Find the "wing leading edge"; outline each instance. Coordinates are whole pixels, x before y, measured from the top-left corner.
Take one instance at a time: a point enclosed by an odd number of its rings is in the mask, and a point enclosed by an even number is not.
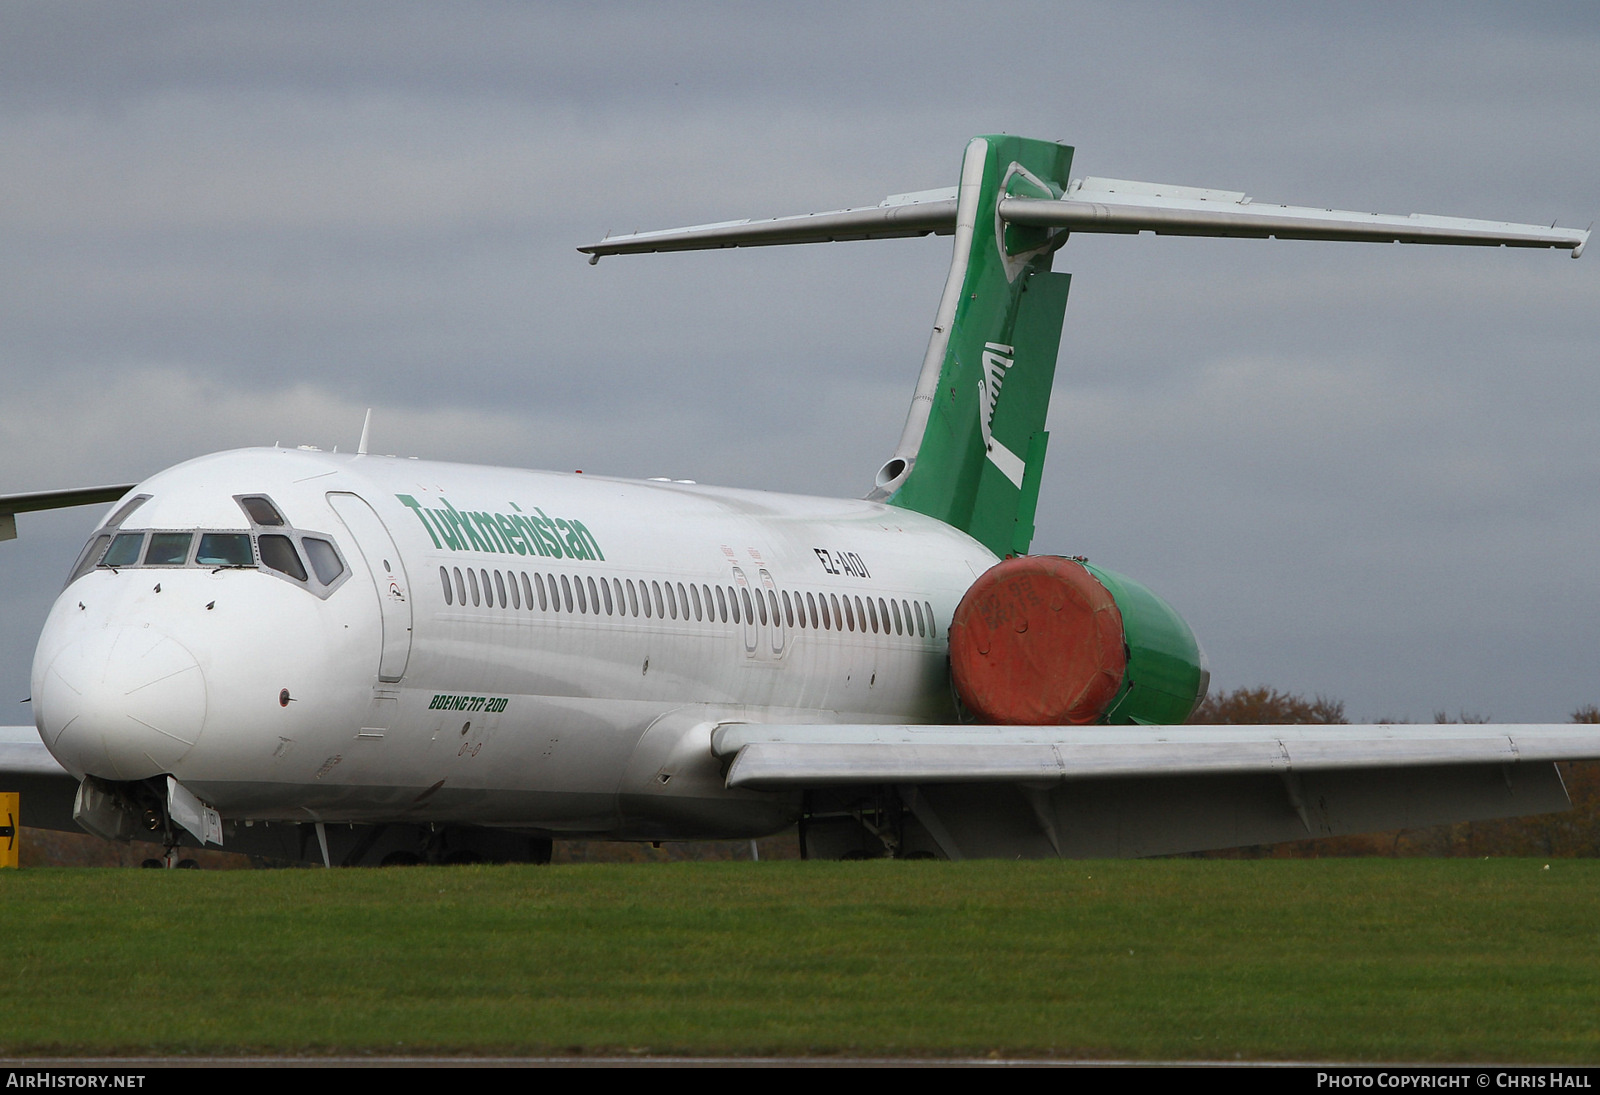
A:
[[[712,737],[713,753],[728,762],[728,786],[764,790],[806,786],[890,783],[1071,781],[1109,778],[1232,775],[1473,764],[1488,765],[1600,759],[1600,728],[1570,724],[1397,726],[1388,724],[1327,726],[1287,725],[1238,726],[1024,727],[886,725],[739,725],[722,726]]]

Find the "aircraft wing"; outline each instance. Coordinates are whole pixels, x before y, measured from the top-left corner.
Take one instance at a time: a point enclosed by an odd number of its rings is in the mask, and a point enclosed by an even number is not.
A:
[[[1059,199],[1006,197],[997,204],[1000,218],[1013,225],[1088,233],[1130,234],[1148,231],[1157,234],[1221,237],[1361,241],[1552,248],[1569,250],[1577,259],[1590,235],[1588,230],[1418,214],[1396,215],[1262,203],[1240,192],[1091,177],[1075,180]],[[591,263],[606,255],[885,238],[955,233],[960,217],[958,188],[890,196],[877,206],[763,220],[743,220],[614,236],[577,250],[590,256]]]
[[[0,727],[0,780],[16,777],[46,777],[74,779],[47,750],[33,726]]]
[[[19,513],[110,502],[115,501],[132,489],[133,484],[127,484],[0,495],[0,540],[17,538],[15,516]]]
[[[729,762],[727,781],[730,787],[767,790],[801,786],[891,783],[1072,781],[1121,777],[1231,775],[1472,764],[1493,765],[1600,758],[1600,726],[1566,724],[1532,725],[1219,725],[1047,727],[739,724],[721,726],[712,737],[713,753]]]
[[[31,726],[0,727],[0,791],[19,792],[21,811],[20,824],[31,827],[78,832],[83,830],[71,819],[79,781],[65,770],[46,749],[35,728]]]
[[[1160,855],[1558,812],[1572,806],[1555,761],[1600,759],[1600,725],[1101,726],[1075,727],[724,724],[711,733],[712,752],[725,764],[727,785],[742,792],[803,792],[806,814],[801,828],[810,854],[830,858],[864,851],[862,833],[901,832],[898,854],[937,853],[949,858],[1119,857]],[[906,812],[898,823],[886,825],[882,791],[890,787]]]

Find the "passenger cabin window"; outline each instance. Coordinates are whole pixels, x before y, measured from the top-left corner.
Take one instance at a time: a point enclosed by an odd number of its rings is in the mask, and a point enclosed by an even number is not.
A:
[[[781,628],[794,628],[916,638],[938,637],[931,603],[906,599],[768,588],[746,584],[727,586],[587,575],[519,572],[439,567],[444,604],[465,606],[470,594],[473,606],[602,616],[640,617],[661,621],[675,620],[693,620],[773,627],[774,652],[782,651]],[[306,535],[201,533],[194,565],[231,565],[223,560],[248,557],[253,539],[264,566],[304,581],[303,556],[324,583],[346,571],[333,542]],[[83,560],[104,556],[99,565],[112,566],[110,560],[145,557],[145,565],[178,565],[186,555],[193,533],[144,531],[112,535],[103,531],[85,550]],[[97,565],[80,561],[80,568]],[[772,577],[763,570],[763,583]]]

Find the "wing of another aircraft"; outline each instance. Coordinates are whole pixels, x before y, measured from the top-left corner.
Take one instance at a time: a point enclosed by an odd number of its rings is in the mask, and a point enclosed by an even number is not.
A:
[[[813,829],[805,838],[813,855],[839,854],[881,823],[880,788],[891,788],[917,824],[898,824],[910,851],[934,852],[951,858],[1154,855],[1560,811],[1571,806],[1554,762],[1600,758],[1600,727],[1581,725],[1428,725],[1096,726],[1072,727],[736,724],[719,727],[711,737],[713,752],[727,764],[727,785],[743,790],[804,790],[811,796]]]
[[[78,488],[0,495],[0,540],[16,539],[15,515],[19,513],[113,502],[132,489],[132,484]]]

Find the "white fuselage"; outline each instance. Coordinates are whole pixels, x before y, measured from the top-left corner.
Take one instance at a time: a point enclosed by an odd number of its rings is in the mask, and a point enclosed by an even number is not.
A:
[[[876,503],[275,448],[216,454],[162,472],[134,489],[147,499],[121,522],[123,566],[81,564],[44,626],[32,672],[36,721],[45,744],[72,774],[116,782],[171,775],[230,820],[453,822],[640,839],[751,835],[791,821],[797,804],[781,796],[729,792],[707,747],[710,729],[723,722],[952,722],[945,629],[964,591],[996,558],[969,537],[929,517]],[[219,565],[215,553],[249,532],[251,565]],[[282,515],[281,526],[249,518],[238,498],[263,498]],[[299,559],[283,562],[283,544],[293,542]],[[316,560],[314,540],[334,545]]]

